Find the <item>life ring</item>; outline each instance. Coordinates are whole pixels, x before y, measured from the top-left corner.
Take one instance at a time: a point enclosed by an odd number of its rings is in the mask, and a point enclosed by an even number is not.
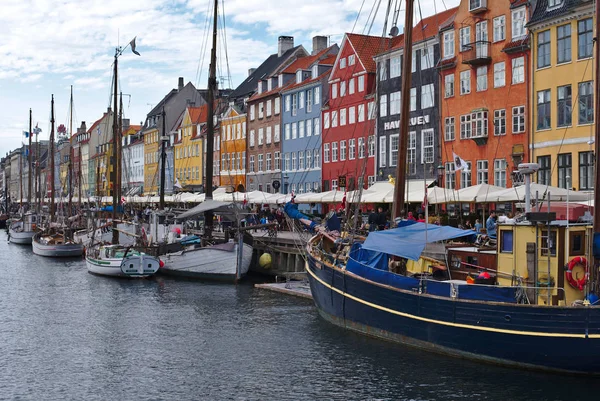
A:
[[[578,289],[582,292],[585,285],[589,279],[589,268],[587,258],[580,256],[574,258],[568,263],[567,267],[566,276],[567,280],[572,287]],[[585,275],[581,278],[576,280],[573,276],[572,272],[574,267],[578,265],[584,266],[585,271]]]

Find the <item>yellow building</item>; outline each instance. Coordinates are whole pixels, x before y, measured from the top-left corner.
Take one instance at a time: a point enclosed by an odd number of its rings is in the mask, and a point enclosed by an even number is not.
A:
[[[159,151],[160,138],[158,129],[156,123],[152,123],[149,127],[143,131],[144,141],[144,195],[156,195],[158,192],[158,186],[160,177],[158,175]]]
[[[187,107],[183,114],[178,130],[177,137],[174,142],[175,191],[199,191],[203,181],[202,167],[203,163],[203,148],[199,127],[206,122],[207,110],[206,106],[199,107]]]
[[[532,94],[531,114],[532,120],[531,161],[539,163],[540,167],[537,177],[537,182],[565,188],[570,187],[579,190],[593,190],[594,180],[593,160],[594,100],[594,47],[593,43],[594,31],[594,2],[581,3],[562,0],[556,0],[552,2],[539,2],[528,25],[532,39],[531,54]]]
[[[221,158],[219,167],[219,160],[215,160],[215,167],[214,174],[220,176],[220,186],[227,186],[237,191],[244,191],[246,180],[246,114],[241,112],[234,106],[230,106],[221,119],[221,129],[220,140],[215,141],[216,143],[215,150],[220,149]]]

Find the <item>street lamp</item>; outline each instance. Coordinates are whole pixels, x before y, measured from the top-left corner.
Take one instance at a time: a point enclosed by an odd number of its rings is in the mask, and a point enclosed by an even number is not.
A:
[[[439,164],[436,169],[437,169],[438,179],[438,185],[440,188],[444,188],[444,179],[445,167],[441,164]]]
[[[284,183],[284,194],[288,194],[289,193],[288,188],[289,190],[289,185],[288,181],[289,177],[288,175],[284,175],[283,177]]]

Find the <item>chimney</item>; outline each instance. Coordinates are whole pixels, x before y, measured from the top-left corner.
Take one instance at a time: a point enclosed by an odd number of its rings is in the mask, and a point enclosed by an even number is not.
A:
[[[123,130],[125,130],[129,128],[130,126],[130,119],[123,119],[122,122]]]
[[[256,68],[252,68],[248,69],[248,76],[251,76],[256,70]]]
[[[184,85],[184,81],[183,77],[179,77],[178,82],[178,91],[181,91],[183,89]]]
[[[288,50],[293,48],[294,46],[294,37],[292,36],[279,36],[278,41],[278,57],[280,57]]]
[[[328,37],[324,36],[314,36],[312,40],[312,46],[313,50],[312,51],[312,55],[316,54],[322,50],[326,49],[328,45]]]

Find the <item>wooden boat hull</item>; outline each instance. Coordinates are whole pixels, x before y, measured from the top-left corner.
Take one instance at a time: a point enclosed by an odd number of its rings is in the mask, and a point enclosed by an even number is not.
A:
[[[600,307],[565,307],[528,305],[462,300],[402,290],[368,280],[338,267],[325,263],[311,254],[309,245],[306,266],[313,298],[321,316],[335,325],[368,335],[454,356],[494,363],[543,370],[592,374],[600,374]]]
[[[170,275],[189,278],[200,279],[224,281],[236,281],[236,270],[238,254],[238,244],[235,244],[231,250],[221,249],[214,247],[205,247],[165,254],[161,258],[165,264],[159,271],[160,274]],[[240,267],[240,277],[246,276],[252,260],[253,247],[248,244],[244,244],[242,255],[242,263]]]
[[[33,253],[40,256],[49,257],[79,257],[83,255],[84,245],[82,244],[73,244],[75,243],[61,244],[47,245],[41,243],[34,237],[32,241],[32,247]]]
[[[11,243],[20,244],[32,244],[32,239],[36,232],[34,231],[21,231],[17,230],[11,225],[9,231],[10,239]]]
[[[153,256],[145,254],[132,254],[125,257],[102,257],[90,251],[86,256],[86,266],[89,272],[96,275],[125,278],[144,278],[154,275],[159,269],[160,260]]]

